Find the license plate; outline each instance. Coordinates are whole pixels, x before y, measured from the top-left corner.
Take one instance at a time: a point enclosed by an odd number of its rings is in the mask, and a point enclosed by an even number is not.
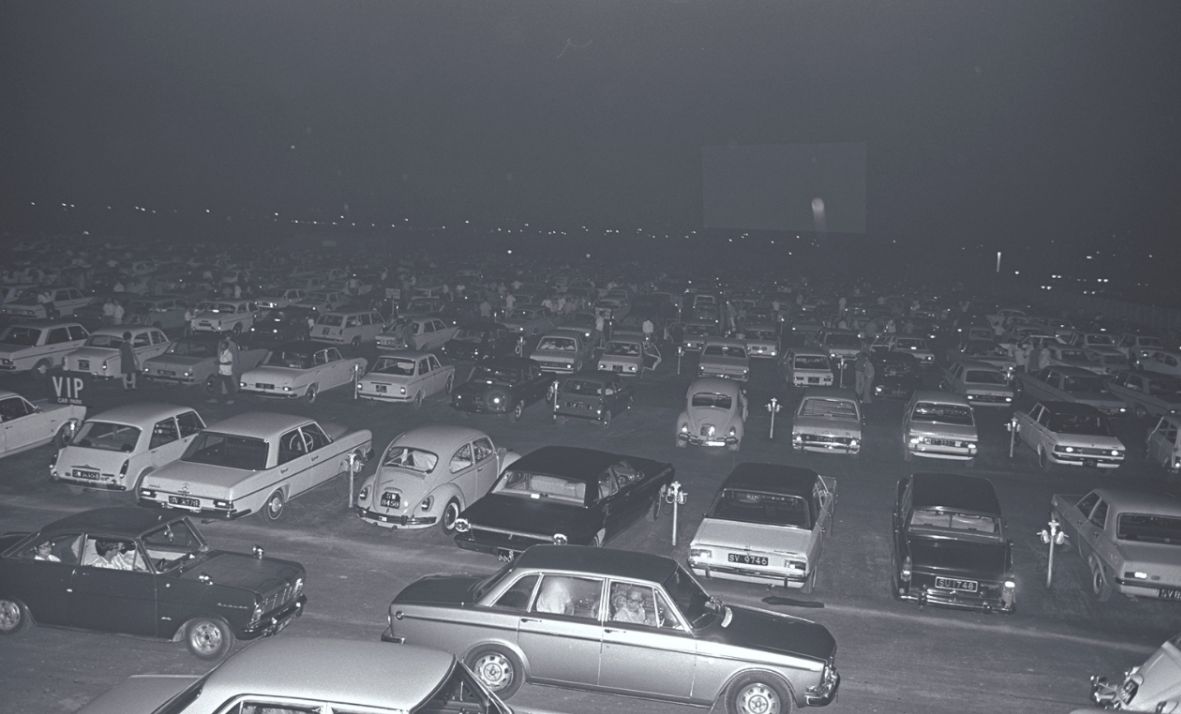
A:
[[[506,548],[497,548],[497,557],[500,562],[508,562],[516,558],[517,552]]]
[[[194,508],[199,507],[200,503],[198,499],[189,497],[177,496],[169,496],[168,500],[170,504]]]
[[[89,370],[90,366],[89,361],[81,359],[78,362],[78,366],[80,370]]]
[[[96,480],[100,478],[100,473],[96,471],[77,469],[73,469],[72,474],[74,478],[92,480]]]
[[[815,377],[808,377],[806,381],[810,384],[818,384],[819,382],[819,378]]]
[[[1083,462],[1084,467],[1091,468],[1095,468],[1097,465],[1097,460],[1092,458],[1085,458]]]
[[[746,554],[732,554],[727,555],[729,562],[741,563],[741,564],[765,566],[769,563],[768,557],[764,556],[758,556]]]
[[[387,393],[387,386],[383,384],[377,384],[376,386],[375,384],[376,391],[380,393]]]
[[[971,592],[977,592],[978,588],[978,581],[943,577],[935,577],[935,583],[936,587]]]
[[[256,383],[256,388],[263,389],[274,389],[274,385],[266,383]]]
[[[623,369],[622,365],[613,365],[612,369],[616,372],[621,372],[624,370]]]
[[[166,376],[175,376],[176,373],[174,371],[166,370],[158,370],[158,374]]]
[[[1181,589],[1173,588],[1165,588],[1163,587],[1158,589],[1158,596],[1160,599],[1173,600],[1181,600]]]

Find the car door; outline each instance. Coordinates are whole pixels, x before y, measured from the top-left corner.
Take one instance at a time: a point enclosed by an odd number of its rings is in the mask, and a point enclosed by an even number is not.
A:
[[[426,358],[429,377],[429,387],[426,393],[433,394],[443,390],[445,386],[445,381],[447,376],[441,364],[436,356],[432,354]]]
[[[156,422],[152,428],[147,451],[141,461],[130,475],[134,477],[144,468],[157,468],[173,461],[180,457],[187,445],[187,441],[181,439],[180,432],[175,416],[168,416]],[[133,487],[138,484],[128,484]]]
[[[300,429],[296,428],[285,433],[279,437],[276,468],[277,476],[269,486],[285,483],[288,489],[287,498],[289,499],[315,485],[315,475],[312,469],[312,456],[309,452],[308,440]],[[268,489],[265,498],[272,489]]]
[[[152,329],[149,334],[152,347],[149,353],[151,357],[155,357],[164,353],[167,349],[169,345],[169,340],[163,332],[157,329]],[[140,360],[142,365],[143,359]]]
[[[309,423],[302,427],[308,450],[308,458],[310,465],[309,476],[307,489],[332,478],[340,472],[339,449],[335,447],[330,439],[319,425],[315,423]]]
[[[835,485],[835,478],[821,476],[814,488],[811,501],[814,517],[812,528],[813,535],[809,545],[808,561],[812,568],[817,567],[825,538],[833,522],[836,498]]]
[[[136,358],[137,364],[141,364],[146,360],[154,356],[149,330],[143,330],[133,334],[132,341],[132,349]]]
[[[602,578],[561,574],[544,573],[528,612],[518,618],[517,643],[530,662],[530,678],[538,681],[593,686],[598,682],[603,626],[600,620],[604,583]]]
[[[692,693],[696,658],[696,644],[692,635],[662,591],[646,583],[611,580],[603,633],[598,682],[600,687],[636,695],[687,699]]]
[[[136,570],[123,570],[102,568],[92,565],[97,541],[105,540],[115,544],[121,549],[134,547],[135,542],[121,538],[106,539],[89,533],[84,541],[81,564],[72,571],[70,582],[70,626],[103,631],[149,636],[156,634],[156,576],[148,571],[141,555],[136,558]]]
[[[69,625],[72,616],[71,577],[78,564],[78,550],[81,546],[82,536],[80,532],[69,532],[38,540],[28,549],[12,555],[4,560],[5,574],[12,586],[12,594],[18,597],[26,604],[35,622],[50,625]],[[57,560],[40,560],[36,558],[36,543],[51,542],[51,552]]]
[[[24,448],[43,438],[53,437],[53,434],[44,435],[39,427],[44,422],[44,418],[38,418],[39,412],[33,405],[18,394],[0,400],[0,431],[2,442],[2,454]]]
[[[474,453],[472,443],[463,443],[451,456],[449,462],[449,481],[460,491],[465,506],[474,502],[483,493],[479,493],[476,481],[477,472],[475,466]]]
[[[472,443],[474,466],[473,491],[474,497],[466,501],[470,504],[487,493],[498,476],[500,461],[499,456],[491,440],[487,437],[480,437]],[[466,491],[464,498],[468,498]]]

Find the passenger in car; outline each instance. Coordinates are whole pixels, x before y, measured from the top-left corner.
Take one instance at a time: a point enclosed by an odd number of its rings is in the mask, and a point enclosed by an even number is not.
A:
[[[541,593],[538,597],[536,604],[536,611],[568,615],[573,615],[573,599],[568,583],[565,578],[555,577],[547,577],[543,583]]]

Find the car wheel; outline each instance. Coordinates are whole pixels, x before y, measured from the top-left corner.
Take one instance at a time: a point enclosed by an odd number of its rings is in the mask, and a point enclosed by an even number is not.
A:
[[[188,624],[185,635],[186,647],[192,654],[201,659],[208,660],[218,659],[225,655],[233,645],[235,637],[227,624],[222,619],[207,618],[198,618]]]
[[[511,698],[518,690],[523,682],[524,672],[520,660],[511,652],[498,646],[487,646],[475,650],[466,657],[466,664],[481,683],[503,700]]]
[[[423,392],[419,390],[416,394],[413,401],[413,405],[415,409],[421,409],[423,404],[424,398]]]
[[[461,511],[460,505],[457,499],[452,498],[445,506],[440,517],[440,527],[445,534],[450,535],[454,533],[455,529],[455,523],[458,519]]]
[[[144,480],[154,469],[150,467],[142,470],[135,481],[132,493],[138,494],[143,484]]]
[[[523,415],[524,403],[520,401],[517,401],[512,410],[512,419],[515,421],[519,421]]]
[[[0,635],[9,635],[18,633],[26,629],[30,623],[31,618],[26,606],[20,601],[9,599],[0,599]]]
[[[64,448],[69,443],[72,432],[69,422],[61,426],[54,438],[54,445],[58,448]]]
[[[35,363],[34,372],[39,376],[46,376],[52,366],[49,360],[43,359]]]
[[[315,384],[311,384],[308,388],[305,394],[306,401],[310,404],[315,402],[317,398],[318,394],[318,386]]]
[[[281,517],[285,507],[285,498],[282,490],[278,489],[268,497],[263,509],[263,514],[268,521],[276,521]]]
[[[1104,566],[1096,559],[1092,558],[1091,567],[1091,585],[1092,591],[1096,598],[1100,602],[1106,602],[1110,599],[1113,592],[1113,586],[1110,578]]]
[[[1052,465],[1049,459],[1047,452],[1040,445],[1037,449],[1037,459],[1039,467],[1044,471],[1049,471]]]
[[[791,698],[785,687],[775,678],[769,675],[760,673],[753,673],[739,677],[727,690],[726,699],[726,710],[728,714],[787,714],[791,709]]]

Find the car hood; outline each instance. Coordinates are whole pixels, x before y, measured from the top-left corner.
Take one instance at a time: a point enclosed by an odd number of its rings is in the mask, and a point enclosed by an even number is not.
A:
[[[693,430],[703,423],[713,424],[720,428],[727,427],[731,424],[738,421],[738,414],[728,409],[709,407],[690,407],[687,412],[687,417]]]
[[[156,674],[154,675],[132,675],[81,709],[78,714],[124,714],[137,711],[153,711],[199,680],[199,675],[174,675]]]
[[[181,368],[192,367],[205,362],[212,361],[214,357],[177,356],[179,355],[162,355],[156,357],[150,358],[144,361],[144,365],[159,368],[174,367]]]
[[[962,425],[920,422],[911,422],[909,426],[910,435],[958,439],[976,441],[978,437],[978,432],[974,427]]]
[[[564,533],[572,544],[588,544],[598,526],[595,520],[597,512],[572,504],[548,500],[489,494],[467,508],[461,515],[475,527],[488,527],[535,535],[548,540],[556,533]]]
[[[241,379],[248,382],[263,381],[279,382],[288,381],[293,381],[308,372],[308,370],[273,366],[260,366],[246,372],[242,375]]]
[[[740,549],[748,548],[753,551],[798,555],[806,554],[813,535],[812,531],[788,526],[779,526],[718,519],[706,517],[701,523],[693,539],[695,544],[721,546]]]
[[[908,539],[909,550],[913,570],[956,574],[998,580],[1004,576],[1007,563],[1007,543],[1000,541],[956,540],[945,538],[910,535]]]
[[[108,359],[119,356],[119,349],[115,348],[107,348],[88,346],[84,346],[76,349],[69,353],[69,357],[73,359],[82,359],[99,360]]]
[[[176,492],[186,488],[191,496],[230,500],[237,495],[232,492],[244,480],[253,475],[256,471],[182,461],[175,461],[152,473],[145,477],[143,488]]]
[[[566,361],[575,361],[581,353],[562,350],[536,349],[531,353],[531,357],[543,357],[549,359],[556,359]]]
[[[861,432],[860,423],[854,419],[848,419],[824,417],[812,417],[796,416],[793,423],[793,430],[805,430],[811,432],[822,432],[848,436],[858,436]]]
[[[463,604],[472,600],[474,588],[481,581],[481,577],[461,575],[433,575],[421,578],[402,589],[393,599],[393,603],[412,603],[433,605],[452,604]]]
[[[17,345],[5,343],[0,343],[0,356],[9,357],[37,348],[31,346]]]
[[[804,657],[822,662],[828,661],[835,656],[836,644],[834,637],[824,626],[808,620],[748,607],[728,605],[731,615],[729,625],[721,626],[724,619],[720,617],[701,634],[703,639],[735,646],[755,649],[784,655]]]
[[[186,580],[197,580],[202,576],[210,576],[214,585],[263,594],[268,593],[304,575],[304,570],[298,563],[274,558],[258,558],[246,554],[215,550],[207,553],[193,561],[183,565],[179,578]]]

